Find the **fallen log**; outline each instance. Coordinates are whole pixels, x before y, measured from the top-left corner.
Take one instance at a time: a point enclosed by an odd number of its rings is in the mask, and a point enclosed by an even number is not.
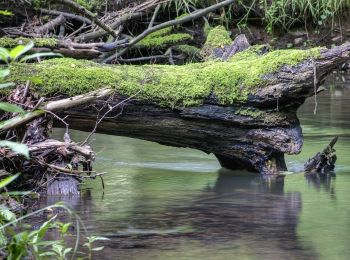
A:
[[[87,131],[94,130],[98,115],[109,114],[96,126],[96,132],[133,137],[178,147],[188,147],[215,154],[224,167],[232,169],[246,169],[272,175],[286,169],[284,154],[296,154],[300,152],[303,140],[301,128],[295,112],[308,96],[313,95],[328,73],[348,59],[350,51],[350,42],[341,46],[330,49],[294,50],[279,50],[260,55],[254,46],[224,61],[212,61],[180,66],[158,65],[130,66],[126,65],[110,66],[97,64],[89,61],[78,61],[71,59],[55,59],[36,64],[23,64],[13,65],[12,80],[20,83],[33,76],[39,78],[33,87],[40,95],[55,96],[59,93],[67,95],[76,95],[107,87],[114,89],[116,93],[107,98],[97,99],[87,105],[66,109],[60,113],[64,116],[69,116],[66,120],[71,128]],[[136,96],[123,103],[125,97]]]

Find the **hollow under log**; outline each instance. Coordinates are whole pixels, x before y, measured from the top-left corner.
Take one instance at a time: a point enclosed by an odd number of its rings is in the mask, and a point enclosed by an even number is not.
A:
[[[53,61],[48,65],[24,65],[15,68],[16,74],[13,79],[18,81],[31,75],[42,77],[42,81],[37,89],[45,92],[45,87],[50,86],[51,95],[60,91],[65,94],[78,91],[85,91],[91,84],[97,88],[104,84],[103,77],[93,76],[102,70],[104,77],[114,77],[117,73],[116,94],[106,99],[98,99],[90,104],[65,110],[61,114],[68,117],[67,121],[71,128],[89,132],[94,128],[97,116],[106,113],[110,107],[116,106],[97,127],[97,132],[143,139],[177,147],[187,147],[215,154],[222,166],[232,169],[246,169],[266,174],[274,174],[286,169],[284,154],[296,154],[301,151],[303,140],[302,131],[296,113],[297,108],[310,96],[314,95],[327,74],[347,60],[350,52],[350,43],[331,49],[321,49],[319,55],[307,57],[295,64],[287,64],[279,66],[277,71],[261,75],[262,82],[257,86],[244,90],[244,82],[236,83],[238,89],[245,93],[246,97],[228,101],[216,86],[212,86],[207,91],[201,90],[200,95],[196,92],[192,98],[196,98],[192,103],[187,100],[187,89],[182,89],[177,85],[199,88],[203,82],[211,82],[207,79],[201,79],[203,70],[192,64],[181,66],[113,66],[106,66],[90,63],[85,67],[80,64],[72,64],[71,68],[58,70],[57,73],[63,80],[61,85],[51,83],[59,78],[50,78],[49,69],[57,70]],[[233,82],[237,82],[237,78],[230,78],[231,73],[237,76],[229,63],[211,62],[204,65],[204,69],[209,68],[208,72],[215,70],[215,66],[223,66],[224,73],[227,77],[227,87]],[[182,80],[183,73],[187,68],[199,85],[192,86],[190,82]],[[185,92],[178,100],[172,101],[171,90]],[[162,83],[175,82],[174,86],[167,85],[163,93],[158,84]],[[140,84],[133,94],[126,86]],[[251,63],[258,63],[259,56]],[[134,96],[126,101],[126,97]],[[84,76],[78,75],[84,71]],[[169,71],[175,74],[169,75]]]

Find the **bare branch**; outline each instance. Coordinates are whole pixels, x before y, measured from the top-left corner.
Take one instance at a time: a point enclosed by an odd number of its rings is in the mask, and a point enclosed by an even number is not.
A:
[[[114,30],[107,25],[103,23],[98,19],[96,15],[91,12],[84,7],[75,2],[74,2],[70,0],[53,0],[56,2],[64,4],[70,7],[76,11],[86,16],[98,26],[108,33],[109,34],[116,38],[119,36],[114,32]]]
[[[149,24],[148,28],[152,28],[153,26],[158,13],[161,6],[162,5],[157,5],[157,6],[154,12],[151,20]]]
[[[119,18],[109,26],[111,27],[114,31],[115,30],[121,25],[130,20],[135,19],[141,17],[143,13],[139,12],[135,13],[129,13],[125,14]],[[81,35],[77,37],[76,38],[77,41],[88,41],[101,37],[105,36],[108,33],[104,30],[99,30],[97,31],[88,33]]]
[[[91,24],[92,22],[91,20],[85,17],[69,13],[53,10],[44,9],[40,9],[40,11],[41,13],[56,16],[63,15],[64,17],[68,19],[75,20],[82,22],[86,24]]]
[[[46,33],[52,30],[57,26],[63,24],[66,20],[66,18],[61,14],[54,19],[41,26],[34,28],[35,33],[42,34]]]
[[[165,22],[151,28],[149,28],[139,35],[130,41],[127,45],[128,46],[118,53],[111,56],[107,58],[102,62],[107,63],[120,56],[124,54],[131,47],[143,39],[147,36],[152,33],[168,27],[169,27],[182,24],[193,20],[201,17],[209,13],[228,5],[232,4],[235,0],[226,0],[224,1],[219,3],[197,11],[189,15],[179,19],[175,19],[170,21]]]

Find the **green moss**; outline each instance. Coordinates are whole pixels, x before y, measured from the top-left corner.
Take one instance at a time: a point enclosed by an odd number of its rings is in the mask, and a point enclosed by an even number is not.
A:
[[[175,33],[177,34],[164,35],[166,36],[150,38],[146,37],[136,45],[139,47],[150,48],[159,48],[178,43],[183,42],[188,40],[192,40],[192,36],[188,34],[184,33]]]
[[[52,95],[56,93],[63,93],[74,95],[105,87],[115,88],[118,93],[125,95],[137,94],[139,98],[146,99],[163,106],[171,107],[192,106],[201,104],[212,92],[217,97],[219,104],[227,105],[246,101],[249,94],[254,92],[256,88],[265,84],[263,75],[274,72],[284,65],[294,65],[310,57],[317,57],[320,53],[318,48],[310,50],[279,50],[260,56],[250,50],[242,52],[234,56],[227,62],[217,62],[213,61],[201,63],[193,63],[181,66],[165,65],[149,65],[137,66],[129,65],[105,66],[88,61],[77,60],[66,58],[49,60],[36,64],[13,64],[9,81],[25,82],[30,77],[34,76],[42,80],[36,80],[35,87],[42,95]]]
[[[27,38],[21,37],[15,38],[4,37],[0,38],[0,47],[9,48],[13,48],[21,44],[21,45],[25,45],[32,41],[34,42],[34,46],[37,47],[53,47],[57,46],[58,42],[58,40],[53,38]]]
[[[198,58],[200,57],[200,49],[194,46],[188,45],[176,45],[175,48],[177,50],[189,56],[189,57]]]
[[[168,27],[150,34],[142,40],[136,45],[137,47],[150,48],[160,48],[165,47],[169,45],[183,42],[188,40],[192,40],[192,36],[190,34],[184,33],[175,33],[171,34],[172,28]]]
[[[236,115],[247,116],[257,119],[262,117],[262,116],[266,114],[266,112],[261,111],[261,110],[249,108],[240,108],[239,110],[235,112]]]
[[[213,48],[215,48],[222,47],[226,45],[230,45],[232,42],[232,41],[227,30],[222,26],[217,26],[217,27],[210,29],[206,40],[205,45],[206,46]]]
[[[288,115],[286,113],[277,111],[268,111],[260,110],[256,108],[242,107],[244,108],[239,108],[234,114],[239,115],[245,117],[249,117],[254,119],[258,121],[262,121],[266,124],[270,124],[274,125],[283,124],[285,123]]]
[[[232,41],[229,35],[229,34],[223,26],[218,26],[216,27],[207,29],[209,30],[206,41],[201,51],[201,56],[202,56],[204,60],[209,60],[213,59],[214,50],[217,48],[221,48],[232,43]]]

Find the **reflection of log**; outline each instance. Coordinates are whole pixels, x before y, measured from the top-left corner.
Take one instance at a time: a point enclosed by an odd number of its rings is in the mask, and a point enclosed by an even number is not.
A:
[[[220,169],[215,185],[203,187],[203,191],[192,198],[188,195],[184,204],[177,200],[167,201],[168,206],[163,210],[154,211],[150,206],[142,209],[142,214],[140,214],[140,205],[136,203],[135,207],[131,209],[126,217],[118,220],[114,225],[122,226],[117,233],[110,233],[107,228],[99,227],[99,230],[107,230],[105,235],[111,239],[111,243],[117,248],[120,255],[126,254],[132,258],[137,258],[138,248],[146,248],[151,251],[159,248],[163,249],[170,244],[172,249],[182,249],[183,241],[191,241],[192,245],[198,245],[204,248],[210,247],[209,251],[216,253],[218,248],[225,248],[228,253],[222,259],[230,259],[233,254],[238,260],[248,255],[247,259],[314,259],[315,252],[312,247],[305,246],[298,236],[297,230],[302,203],[302,195],[298,192],[284,192],[284,176],[263,176],[259,177],[249,174],[236,175]],[[195,251],[197,255],[204,255],[205,249],[201,251]],[[238,248],[246,250],[247,254],[242,253]],[[101,224],[104,221],[96,221]],[[140,201],[144,207],[145,203]]]
[[[313,158],[311,158],[305,163],[304,168],[307,173],[326,173],[330,171],[334,170],[335,164],[337,157],[333,148],[338,139],[338,135],[332,139],[332,140],[322,152],[318,152]]]

